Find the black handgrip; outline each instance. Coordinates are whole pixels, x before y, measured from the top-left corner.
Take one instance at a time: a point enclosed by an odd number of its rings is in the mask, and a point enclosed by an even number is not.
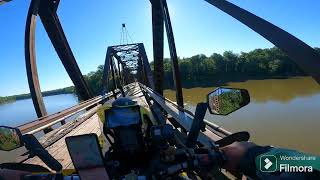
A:
[[[232,144],[234,142],[248,141],[250,138],[250,134],[248,132],[244,131],[240,132],[238,132],[225,137],[215,142],[215,144],[217,144],[221,147],[222,147]]]
[[[48,152],[39,142],[32,134],[27,134],[22,137],[25,144],[25,146],[29,151],[31,155],[38,156],[47,166],[53,170],[58,171],[62,170],[62,166],[55,158],[51,156]]]

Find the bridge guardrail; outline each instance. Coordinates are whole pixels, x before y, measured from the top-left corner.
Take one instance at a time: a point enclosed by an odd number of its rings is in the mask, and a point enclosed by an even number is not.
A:
[[[160,95],[152,89],[140,83],[139,82],[140,87],[142,87],[165,111],[172,116],[173,114],[175,119],[180,119],[179,123],[180,122],[183,125],[186,130],[190,129],[192,122],[193,117],[194,119],[194,115],[192,112],[181,107],[172,101]],[[227,135],[233,134],[232,133],[209,121],[205,119],[204,121],[206,125],[212,129],[211,131],[216,134],[217,133],[218,133],[224,136],[229,136]],[[174,109],[169,107],[166,103],[168,103],[177,109],[180,112],[175,111]]]
[[[47,116],[42,117],[27,123],[23,124],[19,126],[18,127],[23,134],[33,134],[45,129],[66,119],[67,118],[72,116],[84,110],[88,109],[98,103],[103,99],[103,96],[98,96],[91,99],[84,101],[79,104],[66,109],[60,112],[55,113]],[[114,95],[110,92],[104,96],[104,98],[108,98]],[[117,93],[121,91],[117,89],[115,92]]]

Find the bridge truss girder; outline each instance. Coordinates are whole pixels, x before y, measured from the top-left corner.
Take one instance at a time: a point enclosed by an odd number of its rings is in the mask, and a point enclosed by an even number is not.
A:
[[[163,38],[164,30],[164,25],[165,25],[168,42],[170,54],[173,70],[173,75],[174,85],[176,93],[176,101],[179,106],[184,107],[183,98],[182,87],[180,75],[180,71],[176,49],[173,31],[171,23],[170,16],[166,0],[150,0],[152,7],[152,18],[153,40],[154,66],[155,89],[159,94],[163,95],[163,85],[164,77],[163,60],[163,56],[164,36]]]
[[[133,76],[134,76],[143,82],[150,87],[154,88],[153,78],[150,65],[145,51],[144,45],[141,43],[137,43],[135,44],[122,45],[114,46],[109,46],[107,50],[104,67],[103,76],[103,81],[102,79],[104,91],[105,93],[108,89],[108,85],[109,75],[113,76],[112,77],[113,87],[117,87],[115,74],[117,74],[119,78],[120,86],[122,86],[121,82],[126,83],[126,84],[133,81]],[[115,66],[115,60],[117,60],[118,67]],[[109,73],[111,69],[111,74]],[[121,71],[122,68],[122,73]]]
[[[152,7],[153,52],[154,64],[154,78],[152,75],[150,66],[148,62],[144,47],[138,44],[130,44],[117,46],[113,46],[112,52],[108,49],[107,53],[118,60],[118,70],[114,69],[123,83],[128,83],[132,77],[126,76],[124,74],[130,75],[130,71],[135,71],[139,70],[139,63],[142,68],[142,72],[145,79],[145,83],[150,87],[154,88],[158,93],[163,94],[163,82],[164,78],[163,59],[164,31],[165,26],[168,41],[173,70],[173,74],[176,93],[176,101],[179,106],[183,108],[183,98],[180,78],[180,74],[174,37],[169,13],[166,0],[150,0]],[[92,95],[77,64],[66,38],[56,13],[60,0],[31,0],[26,23],[25,38],[25,57],[28,80],[30,91],[36,112],[38,117],[42,117],[47,115],[42,96],[37,72],[35,48],[35,32],[36,18],[39,15],[49,37],[58,55],[81,98],[85,100],[90,99]],[[310,75],[320,84],[320,56],[314,49],[284,30],[257,16],[225,0],[205,0],[210,4],[218,8],[241,22],[271,42],[283,51],[306,73]],[[108,77],[109,70],[105,69],[104,78]],[[126,59],[121,57],[121,53],[127,57],[130,53],[132,56]],[[108,67],[110,67],[110,60],[107,55],[105,65],[109,62]],[[116,67],[116,63],[111,65]],[[131,53],[139,51],[139,53]]]
[[[39,118],[48,115],[43,101],[37,70],[36,62],[35,41],[35,34],[36,20],[38,15],[39,15],[52,44],[54,47],[69,76],[73,82],[77,91],[79,94],[81,99],[86,100],[92,98],[92,95],[90,90],[86,83],[74,57],[70,47],[64,33],[58,17],[56,13],[59,4],[59,0],[57,1],[45,0],[32,0],[29,8],[26,22],[25,39],[25,56],[26,66],[28,81],[30,92],[36,112],[36,113]],[[48,132],[48,129],[44,132]],[[62,120],[62,125],[64,122]]]

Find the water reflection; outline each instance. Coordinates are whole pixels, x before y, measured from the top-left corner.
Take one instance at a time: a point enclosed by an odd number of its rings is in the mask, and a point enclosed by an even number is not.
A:
[[[298,78],[286,79],[256,80],[252,80],[241,83],[229,83],[228,86],[236,88],[243,88],[248,89],[251,97],[251,102],[250,104],[227,116],[222,116],[212,115],[208,113],[205,118],[233,132],[244,130],[249,131],[252,136],[251,140],[259,144],[280,146],[281,147],[291,148],[319,155],[320,151],[320,140],[319,142],[320,132],[318,129],[320,126],[319,116],[320,118],[320,86],[308,77],[302,77]],[[184,97],[187,104],[186,108],[192,111],[195,111],[195,104],[206,99],[206,94],[212,91],[215,87],[201,88],[184,89]],[[175,101],[174,92],[170,90],[165,90],[165,96]]]
[[[19,100],[15,102],[11,103],[5,104],[0,105],[0,125],[4,125],[14,127],[28,122],[37,118],[33,105],[32,100],[30,99],[27,99],[23,100]],[[63,94],[61,95],[57,95],[44,97],[44,102],[48,112],[48,114],[52,114],[56,112],[60,111],[75,105],[79,102],[76,96],[72,94]]]
[[[297,78],[285,79],[278,79],[256,80],[249,80],[245,82],[234,82],[228,83],[226,87],[240,88],[247,89],[249,92],[251,97],[251,101],[256,102],[263,103],[269,101],[276,101],[286,103],[292,100],[297,97],[305,97],[315,95],[320,93],[320,86],[310,77],[295,77]],[[183,89],[184,96],[184,100],[186,103],[195,104],[201,101],[205,101],[206,95],[217,87],[208,87],[204,88],[196,87],[197,88]],[[170,90],[165,90],[165,96],[173,100],[175,99],[174,91]]]

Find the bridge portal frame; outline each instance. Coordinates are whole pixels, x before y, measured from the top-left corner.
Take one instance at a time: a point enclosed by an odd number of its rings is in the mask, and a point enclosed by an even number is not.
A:
[[[57,14],[56,13],[60,0],[53,1],[49,0],[31,0],[26,21],[25,38],[25,58],[27,75],[30,92],[31,96],[34,106],[38,118],[42,117],[47,116],[47,112],[44,104],[39,81],[37,70],[36,60],[35,41],[35,32],[37,16],[39,15],[51,42],[55,49],[69,76],[73,82],[76,90],[82,100],[87,100],[93,97],[91,92],[89,88],[86,83],[74,56],[69,45],[64,33]],[[45,133],[52,131],[50,127],[44,130]],[[61,125],[65,123],[65,121],[61,121]]]

